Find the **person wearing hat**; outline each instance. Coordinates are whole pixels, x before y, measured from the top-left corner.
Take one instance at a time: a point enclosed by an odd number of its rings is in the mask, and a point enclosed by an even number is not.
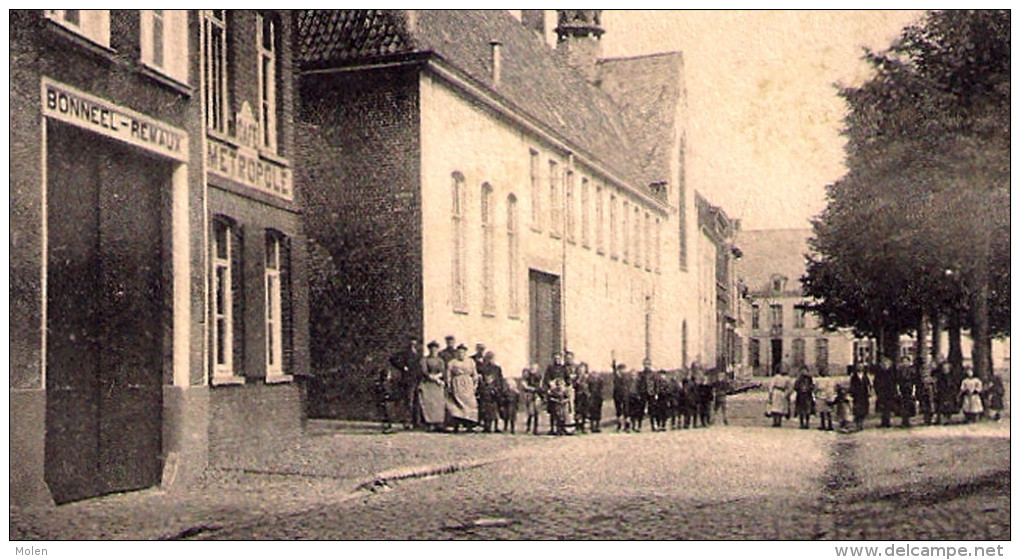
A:
[[[567,370],[563,359],[563,355],[559,352],[553,353],[553,363],[547,366],[546,370],[543,376],[542,385],[543,393],[548,396],[557,378],[562,381],[561,385],[565,387],[567,383]],[[557,425],[555,416],[558,412],[555,408],[550,400],[547,400],[547,411],[550,417],[550,428],[549,435],[553,435],[556,431]]]
[[[395,400],[406,410],[402,412],[404,428],[417,427],[419,423],[418,401],[416,388],[420,380],[420,369],[421,355],[418,347],[419,339],[413,335],[408,335],[405,348],[391,355],[389,361],[396,372],[394,378]]]
[[[462,426],[472,431],[478,422],[478,405],[476,397],[476,390],[478,382],[478,376],[474,361],[467,357],[467,347],[461,343],[456,349],[457,354],[455,358],[447,363],[445,380],[446,384],[446,413],[456,433]]]
[[[452,334],[445,337],[446,347],[437,354],[444,361],[444,368],[451,361],[457,357],[456,340]]]
[[[422,378],[417,388],[418,399],[423,420],[430,431],[441,431],[445,418],[445,384],[444,380],[445,368],[445,363],[438,355],[439,343],[433,340],[428,343],[428,355],[421,359],[421,367]]]
[[[479,377],[477,392],[479,411],[479,421],[484,432],[499,432],[498,421],[498,406],[503,386],[503,376],[501,367],[494,362],[494,353],[490,351],[484,353],[482,361],[476,365]]]
[[[478,342],[475,347],[475,354],[471,355],[471,358],[475,363],[477,369],[483,362],[486,348],[484,343]]]

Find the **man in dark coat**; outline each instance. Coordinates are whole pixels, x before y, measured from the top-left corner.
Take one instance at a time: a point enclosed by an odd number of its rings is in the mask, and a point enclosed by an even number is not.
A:
[[[598,373],[589,373],[587,381],[588,387],[588,410],[587,414],[592,432],[597,434],[601,431],[600,426],[602,414],[604,381],[602,376]]]
[[[396,372],[394,377],[395,393],[396,400],[404,405],[406,410],[403,416],[405,429],[412,427],[417,428],[419,424],[419,414],[416,389],[421,379],[421,354],[419,348],[419,339],[415,336],[407,336],[407,345],[404,349],[393,354],[389,357],[389,362]]]
[[[446,347],[437,354],[443,361],[445,366],[451,361],[457,358],[456,340],[453,335],[448,335],[445,337]]]
[[[542,385],[543,393],[548,394],[557,379],[562,380],[564,387],[563,392],[566,396],[566,391],[565,387],[568,381],[568,377],[567,370],[564,363],[563,356],[560,352],[553,353],[553,363],[548,365],[542,379]],[[554,416],[553,406],[549,406],[548,410],[550,417],[550,435],[555,434],[556,419]]]
[[[697,427],[698,403],[698,393],[697,384],[694,378],[693,370],[689,370],[683,380],[682,387],[684,396],[683,409],[684,420],[682,425],[685,429]]]
[[[897,381],[898,409],[901,420],[901,427],[910,427],[911,423],[911,418],[916,415],[915,386],[915,379],[913,368],[909,357],[904,356],[897,371]]]
[[[630,428],[629,420],[630,418],[629,411],[629,397],[633,381],[626,372],[624,364],[614,364],[613,381],[613,395],[615,410],[617,421],[617,431],[623,430],[628,432]]]
[[[871,389],[871,385],[865,372],[863,366],[847,366],[851,370],[850,389],[850,395],[852,398],[852,407],[854,423],[857,430],[863,429],[863,424],[869,412],[869,402]]]
[[[895,413],[897,406],[897,399],[896,376],[892,361],[887,357],[883,357],[874,377],[874,388],[876,396],[875,411],[881,415],[881,427],[887,428],[891,426],[891,417]]]
[[[697,395],[698,417],[700,420],[701,427],[708,427],[711,423],[711,408],[714,400],[713,389],[713,384],[707,375],[699,369],[699,375],[697,379]]]
[[[469,357],[475,362],[476,369],[483,363],[484,359],[485,352],[486,346],[480,342],[476,344],[475,353]]]
[[[501,367],[494,362],[494,353],[490,351],[484,354],[477,368],[479,376],[479,381],[476,393],[479,409],[479,421],[484,432],[499,432],[498,417],[498,407],[501,396],[501,392],[504,387],[504,380]]]
[[[951,417],[959,410],[957,402],[958,386],[954,386],[951,375],[948,370],[944,359],[940,359],[934,368],[932,374],[935,380],[935,395],[936,425],[947,424],[951,423]]]

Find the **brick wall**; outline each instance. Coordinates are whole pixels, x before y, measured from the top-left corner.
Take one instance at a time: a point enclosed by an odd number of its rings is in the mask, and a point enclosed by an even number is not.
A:
[[[340,371],[363,379],[367,361],[377,360],[402,345],[405,334],[420,334],[422,319],[421,267],[420,152],[417,68],[401,67],[384,70],[304,76],[301,82],[302,104],[298,134],[302,159],[297,166],[296,181],[305,186],[306,224],[313,264],[310,302],[312,370],[327,377]]]
[[[216,468],[244,468],[257,469],[270,463],[275,452],[297,440],[301,436],[302,424],[302,414],[301,393],[297,385],[288,383],[276,385],[267,385],[259,383],[240,386],[210,387],[209,412],[209,466]]]

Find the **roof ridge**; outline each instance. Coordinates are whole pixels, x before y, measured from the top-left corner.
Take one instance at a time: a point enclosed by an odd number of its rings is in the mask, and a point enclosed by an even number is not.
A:
[[[683,51],[676,50],[674,51],[668,51],[656,53],[649,53],[638,55],[619,57],[607,57],[598,59],[597,62],[599,64],[617,62],[622,62],[641,59],[650,58],[672,56],[677,55],[683,57]]]

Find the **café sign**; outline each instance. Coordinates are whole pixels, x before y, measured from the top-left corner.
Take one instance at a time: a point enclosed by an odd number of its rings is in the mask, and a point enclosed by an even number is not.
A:
[[[42,110],[44,116],[58,120],[182,162],[188,162],[188,136],[184,131],[132,110],[44,77],[41,82]]]
[[[212,174],[225,178],[261,192],[293,201],[292,176],[290,168],[261,157],[258,152],[258,123],[254,118],[249,104],[245,101],[235,117],[236,144],[210,135],[207,138],[206,159],[208,171]]]

